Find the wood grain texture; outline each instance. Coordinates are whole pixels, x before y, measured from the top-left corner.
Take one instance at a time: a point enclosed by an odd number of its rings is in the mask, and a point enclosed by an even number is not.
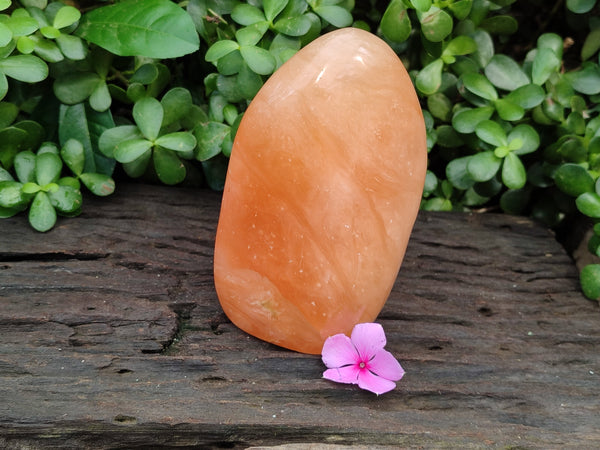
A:
[[[420,213],[396,286],[379,318],[388,336],[388,349],[401,360],[407,374],[396,390],[379,397],[351,386],[336,384],[320,378],[324,368],[319,357],[294,353],[249,337],[230,323],[220,309],[212,281],[212,252],[220,199],[217,193],[187,189],[125,184],[109,199],[86,198],[83,215],[75,219],[61,219],[54,230],[43,235],[28,228],[24,215],[0,221],[0,448],[250,447],[298,443],[357,444],[382,447],[541,448],[600,448],[600,311],[597,303],[586,300],[578,290],[577,273],[572,261],[548,231],[526,219],[504,215]]]

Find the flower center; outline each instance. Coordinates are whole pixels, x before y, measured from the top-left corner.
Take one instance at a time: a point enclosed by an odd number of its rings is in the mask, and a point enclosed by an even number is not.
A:
[[[360,368],[363,369],[366,367],[366,363],[361,361],[359,365]]]

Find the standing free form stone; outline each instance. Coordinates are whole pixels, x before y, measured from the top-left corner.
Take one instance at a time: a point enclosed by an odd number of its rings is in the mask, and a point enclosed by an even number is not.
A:
[[[233,323],[250,334],[280,346],[306,353],[319,354],[326,338],[337,333],[349,333],[357,323],[374,321],[385,303],[397,276],[421,200],[427,161],[425,126],[419,103],[410,79],[399,58],[383,40],[363,30],[347,28],[325,34],[302,49],[273,74],[248,107],[236,135],[229,164],[215,243],[214,264],[215,287],[222,307]]]

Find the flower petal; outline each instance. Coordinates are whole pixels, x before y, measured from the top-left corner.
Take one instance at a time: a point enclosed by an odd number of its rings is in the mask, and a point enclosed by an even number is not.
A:
[[[343,334],[338,334],[328,338],[325,342],[322,351],[322,359],[325,365],[329,368],[333,368],[342,367],[348,365],[354,365],[358,360],[359,356],[350,338]]]
[[[358,381],[358,386],[363,389],[373,392],[378,395],[385,393],[395,388],[397,384],[392,381],[382,378],[374,374],[367,370],[363,370],[359,372]]]
[[[332,368],[327,370],[323,372],[323,377],[329,380],[342,383],[353,384],[357,384],[360,370],[356,365],[347,366],[338,368]]]
[[[397,381],[401,379],[405,373],[399,362],[396,359],[391,353],[385,350],[381,350],[375,354],[368,364],[369,370],[378,376],[388,380]]]
[[[351,338],[352,343],[358,352],[362,360],[367,361],[371,359],[377,352],[383,349],[386,343],[386,338],[382,325],[375,323],[362,323],[356,325],[352,331]]]

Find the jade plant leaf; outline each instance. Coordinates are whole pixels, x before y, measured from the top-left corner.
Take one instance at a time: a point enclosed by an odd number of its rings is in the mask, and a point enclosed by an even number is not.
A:
[[[380,24],[381,30],[384,36],[391,41],[396,42],[404,42],[410,35],[412,28],[409,15],[403,0],[392,0],[385,11]]]
[[[91,11],[82,16],[76,34],[80,37],[120,56],[145,56],[151,58],[176,58],[196,51],[199,47],[199,38],[192,19],[185,11],[176,4],[167,0],[127,0],[118,3],[101,7]]]
[[[39,191],[35,196],[31,205],[28,217],[31,226],[38,231],[45,232],[51,229],[55,225],[57,218],[57,214],[49,199],[48,195],[44,191]]]
[[[502,159],[496,156],[493,151],[483,151],[485,152],[478,153],[472,156],[468,162],[467,168],[470,176],[476,181],[480,182],[487,181],[496,175],[502,163]]]
[[[14,168],[17,178],[22,183],[34,182],[36,178],[35,171],[36,162],[36,158],[35,154],[30,151],[24,151],[17,154],[14,159]]]
[[[313,11],[325,20],[336,27],[341,28],[346,27],[352,24],[353,18],[349,11],[340,6],[334,5],[319,5],[321,6],[313,7]]]
[[[596,218],[600,218],[600,195],[594,192],[585,192],[577,197],[576,201],[576,205],[580,212],[581,212],[589,217]]]
[[[70,186],[63,185],[59,185],[57,189],[47,193],[51,204],[59,213],[66,214],[70,214],[79,210],[82,202],[82,195],[79,190]]]
[[[244,26],[248,26],[254,24],[258,22],[266,21],[266,17],[262,10],[255,6],[246,3],[242,3],[235,6],[231,12],[231,18],[237,23]]]
[[[144,97],[135,103],[133,109],[133,117],[143,136],[148,140],[153,141],[158,137],[163,120],[164,112],[162,105],[157,99],[150,97]]]
[[[470,108],[466,108],[456,112],[452,119],[452,124],[455,130],[461,133],[470,133],[474,132],[478,124],[482,121],[490,119],[494,112],[494,107],[489,106],[474,109]]]
[[[16,181],[10,180],[0,181],[0,207],[7,208],[15,208],[26,203],[27,199],[22,190],[23,184]]]
[[[566,3],[569,10],[577,14],[583,14],[589,12],[594,6],[597,0],[567,0]]]
[[[484,70],[485,74],[489,80],[498,88],[512,91],[531,82],[529,79],[516,62],[511,58],[502,54],[498,54],[493,56]]]
[[[582,270],[580,274],[580,283],[585,296],[590,299],[595,300],[600,299],[600,264],[587,264]]]
[[[115,189],[115,183],[113,179],[109,176],[105,174],[95,173],[83,173],[80,177],[81,182],[94,194],[98,196],[105,196],[109,195],[113,193]]]
[[[505,146],[509,143],[505,132],[501,125],[494,121],[490,120],[484,120],[477,125],[475,129],[476,135],[483,141],[496,147]]]
[[[167,149],[177,152],[188,152],[192,150],[196,147],[196,140],[193,134],[189,132],[175,132],[163,135],[156,139],[155,144]]]
[[[525,185],[527,177],[525,168],[519,157],[513,152],[509,152],[504,159],[502,167],[502,182],[510,189],[520,189]]]
[[[50,183],[54,183],[59,179],[62,168],[62,162],[59,156],[53,153],[47,153],[37,154],[36,160],[35,171],[37,182],[41,187]]]
[[[133,139],[122,142],[117,145],[114,151],[114,158],[121,163],[129,163],[139,158],[151,153],[151,150],[153,143],[145,139]]]
[[[426,39],[432,42],[440,42],[446,38],[452,32],[453,26],[453,19],[447,12],[438,8],[438,7],[433,6],[426,11],[418,16],[421,24],[421,30]]]
[[[492,84],[488,81],[486,77],[478,73],[472,72],[466,72],[461,77],[462,81],[465,87],[466,88],[473,93],[487,100],[494,101],[499,98],[496,90]]]
[[[586,192],[594,192],[594,179],[587,170],[578,164],[571,163],[567,163],[562,165],[554,172],[553,177],[557,187],[562,191],[569,195],[576,197]]]
[[[36,83],[45,79],[48,75],[48,67],[44,61],[36,56],[30,55],[14,55],[0,61],[0,72],[9,77],[21,81],[31,83]]]
[[[85,153],[82,143],[74,139],[69,139],[63,146],[60,152],[62,158],[64,162],[69,168],[76,176],[80,176],[83,172],[85,163]]]
[[[170,150],[157,147],[154,152],[153,157],[154,168],[159,178],[164,184],[171,185],[177,184],[183,181],[186,175],[186,170],[184,165],[174,152]]]
[[[556,72],[560,67],[561,61],[551,49],[547,48],[541,48],[537,50],[532,67],[532,79],[533,83],[540,85],[544,84],[548,79],[552,73]]]
[[[426,95],[430,95],[436,92],[440,87],[442,83],[442,71],[444,64],[441,59],[437,59],[424,67],[418,74],[415,81],[417,89]]]
[[[56,79],[53,85],[54,94],[61,102],[69,105],[73,105],[81,102],[85,100],[90,96],[101,80],[98,74],[91,72],[78,72],[77,71],[67,73]]]

